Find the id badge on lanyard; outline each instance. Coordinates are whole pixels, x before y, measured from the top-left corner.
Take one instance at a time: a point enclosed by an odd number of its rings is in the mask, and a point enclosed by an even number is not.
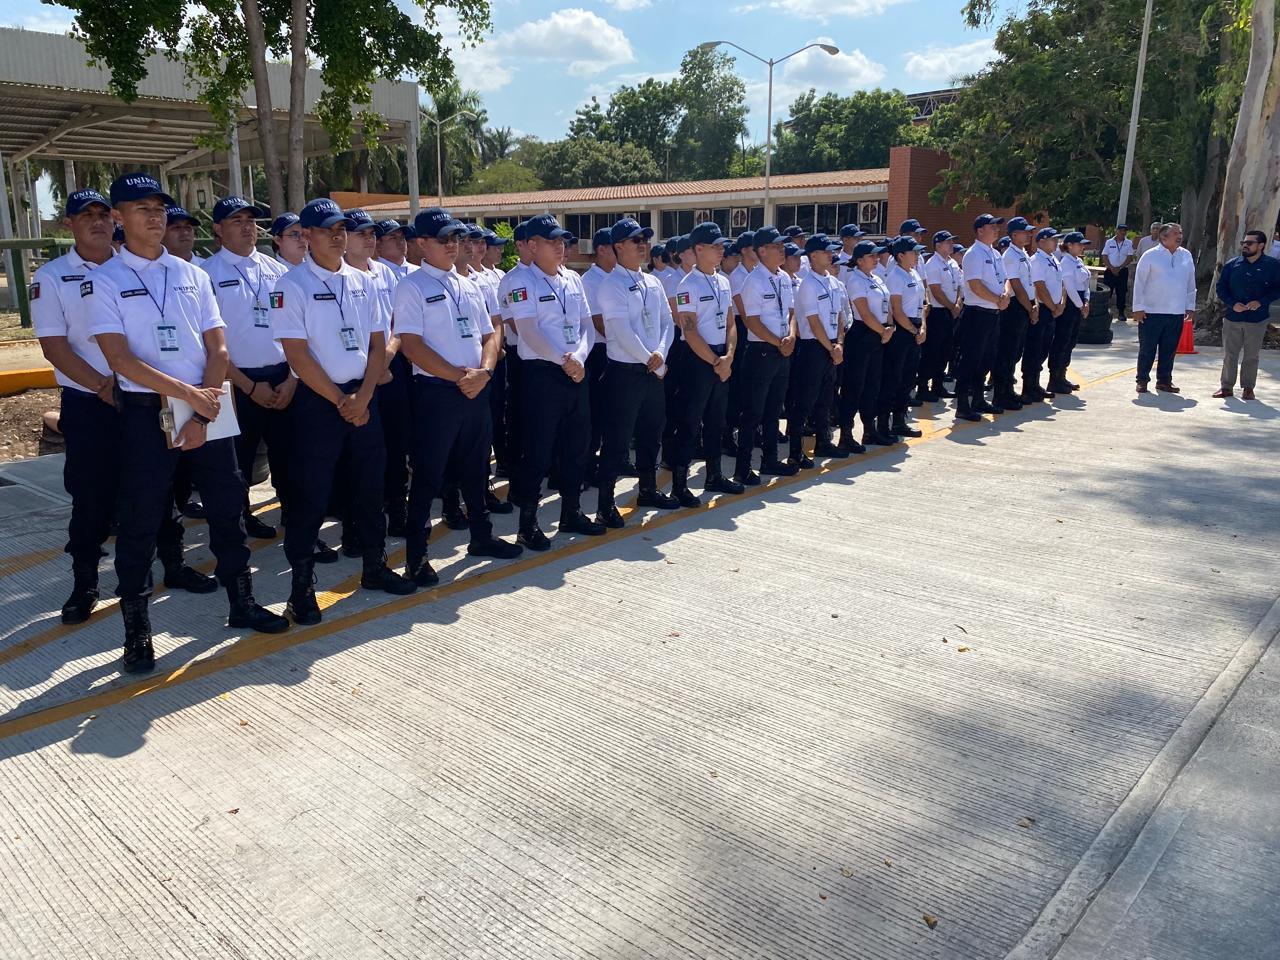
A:
[[[345,325],[339,328],[340,339],[344,350],[348,352],[355,352],[360,349],[360,345],[356,329]]]
[[[577,345],[579,331],[577,325],[571,322],[566,315],[563,322],[562,331],[566,347],[572,347]]]
[[[252,309],[253,326],[257,329],[269,329],[269,313],[268,309],[260,304],[255,303]]]
[[[718,331],[724,331],[726,328],[726,312],[722,309],[717,309],[715,317],[715,326]]]
[[[460,316],[456,318],[457,331],[460,339],[470,339],[474,338],[474,333],[468,317],[464,316]]]
[[[161,323],[155,326],[155,332],[158,349],[163,353],[180,352],[180,346],[175,325]]]

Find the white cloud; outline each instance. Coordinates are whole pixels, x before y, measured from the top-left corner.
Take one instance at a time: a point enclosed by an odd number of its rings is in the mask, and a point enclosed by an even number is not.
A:
[[[904,55],[904,71],[915,80],[929,83],[944,82],[949,84],[961,77],[979,71],[995,57],[994,42],[991,37],[949,47],[932,45],[920,52],[912,52]]]
[[[636,57],[625,33],[596,14],[580,8],[568,8],[554,12],[544,19],[527,22],[494,38],[485,48],[490,57],[509,55],[527,62],[534,61],[567,65],[567,73],[577,76],[591,76],[621,65],[634,62]]]
[[[43,10],[23,17],[16,21],[16,25],[26,29],[42,32],[65,34],[72,28],[72,17],[69,11],[59,7],[49,10]]]
[[[815,20],[825,23],[831,20],[843,20],[881,15],[891,7],[911,0],[762,0],[735,8],[734,13],[748,13],[763,9],[771,9],[783,12],[789,17]]]
[[[872,88],[886,77],[885,66],[869,58],[860,49],[844,50],[833,56],[817,47],[796,55],[775,70],[773,97],[773,117],[775,122],[788,117],[791,103],[812,87],[820,94],[830,91],[845,95],[854,90]],[[746,80],[747,103],[750,110],[749,124],[753,139],[763,142],[767,115],[767,77]],[[808,42],[834,44],[830,37],[818,37]],[[749,61],[739,60],[739,66],[750,70]]]
[[[611,6],[620,11],[631,11],[646,8],[651,5],[651,0],[604,0]]]

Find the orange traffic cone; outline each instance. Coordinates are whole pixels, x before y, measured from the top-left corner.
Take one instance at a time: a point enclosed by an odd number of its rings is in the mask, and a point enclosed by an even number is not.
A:
[[[1189,319],[1184,319],[1183,328],[1176,352],[1178,354],[1198,354],[1194,339],[1193,322]]]

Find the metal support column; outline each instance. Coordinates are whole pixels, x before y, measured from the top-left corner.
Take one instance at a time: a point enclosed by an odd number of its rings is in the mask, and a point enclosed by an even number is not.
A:
[[[406,165],[407,185],[409,197],[409,220],[413,219],[419,211],[419,196],[420,190],[417,161],[420,136],[420,125],[418,112],[415,110],[408,124],[408,136],[406,146]]]
[[[239,132],[237,126],[233,126],[229,134],[228,179],[228,190],[231,195],[238,196],[243,196],[243,187],[239,141]]]
[[[0,238],[7,240],[15,240],[10,205],[11,197],[5,171],[6,162],[0,154]],[[17,251],[6,251],[6,262],[5,266],[9,297],[9,304],[15,309],[19,308],[19,288],[22,282],[18,268],[19,258]],[[13,201],[16,210],[16,196]]]
[[[64,184],[68,197],[77,190],[75,167],[74,160],[67,158],[64,161]]]

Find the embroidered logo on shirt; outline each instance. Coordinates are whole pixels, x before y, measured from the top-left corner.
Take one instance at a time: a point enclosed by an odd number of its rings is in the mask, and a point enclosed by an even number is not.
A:
[[[240,285],[240,279],[229,279],[218,282],[219,288],[231,287]]]
[[[86,280],[80,283],[80,294],[82,298],[92,294],[93,292],[93,282],[90,280]]]
[[[677,293],[676,301],[678,306],[688,306],[691,302],[691,298],[688,292]]]
[[[510,292],[509,296],[511,303],[520,303],[528,300],[528,296],[527,289],[522,287],[514,289]]]
[[[278,309],[283,308],[284,304],[284,294],[280,291],[270,293],[269,302],[271,308]]]
[[[28,297],[29,301],[39,300],[40,294],[40,282],[35,282],[28,287]]]

